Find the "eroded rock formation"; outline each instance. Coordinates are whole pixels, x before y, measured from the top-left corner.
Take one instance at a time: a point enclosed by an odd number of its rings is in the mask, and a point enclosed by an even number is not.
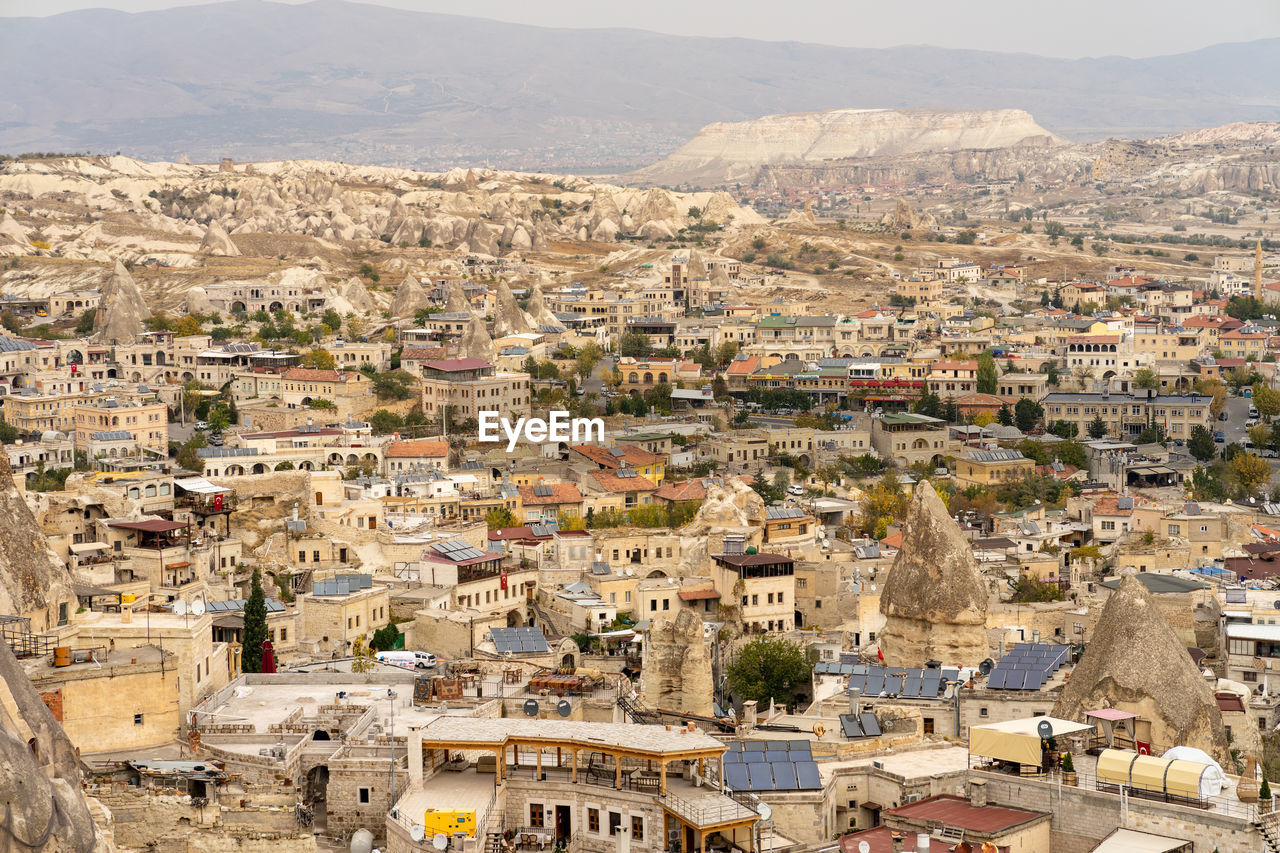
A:
[[[496,360],[497,354],[495,345],[488,332],[483,318],[473,315],[469,320],[459,344],[459,353],[461,357],[476,358],[483,359],[492,363]]]
[[[134,336],[144,331],[143,322],[151,313],[134,280],[121,261],[117,261],[112,274],[102,289],[100,302],[95,319],[93,337],[103,342],[133,343]]]
[[[393,317],[398,318],[412,317],[417,311],[430,306],[430,301],[426,291],[415,277],[411,274],[406,274],[397,291],[391,305],[391,312]]]
[[[1151,722],[1150,742],[1162,749],[1181,744],[1204,750],[1225,766],[1230,766],[1226,733],[1215,697],[1184,646],[1162,614],[1145,585],[1133,575],[1127,575],[1108,599],[1081,660],[1075,667],[1052,712],[1054,716],[1083,721],[1085,712],[1108,706],[1138,714],[1140,719]]]
[[[497,288],[497,304],[494,317],[494,336],[498,338],[513,334],[525,333],[533,331],[534,324],[527,315],[519,306],[508,284],[504,281],[499,281]]]
[[[216,220],[210,222],[199,247],[199,252],[210,255],[231,257],[240,256],[241,253],[223,227]]]
[[[688,610],[681,610],[674,621],[661,620],[651,625],[645,645],[641,684],[641,690],[646,706],[702,715],[713,715],[713,688],[710,658],[702,620]]]
[[[947,664],[975,665],[989,654],[985,628],[988,606],[988,590],[970,547],[933,487],[925,480],[917,486],[902,527],[902,545],[884,585],[879,608],[887,620],[878,640],[886,663],[892,666],[923,667],[928,660],[940,660]]]
[[[903,199],[898,198],[893,213],[885,213],[881,220],[881,224],[893,230],[908,230],[920,228],[937,228],[937,221],[932,215],[926,212],[916,210]]]

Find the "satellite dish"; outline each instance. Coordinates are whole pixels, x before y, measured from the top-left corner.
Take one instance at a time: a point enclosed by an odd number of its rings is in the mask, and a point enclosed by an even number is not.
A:
[[[761,820],[767,821],[771,820],[772,810],[768,804],[763,802],[759,804],[757,811]]]
[[[870,853],[871,848],[869,842],[864,840],[859,842],[858,849],[858,853]]]
[[[197,599],[190,604],[190,614],[197,616],[204,615],[206,608],[204,601]]]
[[[523,710],[526,715],[530,717],[537,717],[539,710],[538,700],[530,699],[523,704]]]
[[[1279,599],[1275,601],[1273,603],[1273,609],[1280,610],[1280,599]]]
[[[955,685],[949,684],[944,688],[944,699],[952,699],[954,696],[956,688]]]
[[[177,615],[185,615],[187,612],[187,603],[183,600],[179,599],[174,601],[171,608],[173,613]]]
[[[448,837],[442,833],[438,833],[433,836],[432,845],[437,851],[443,851],[447,849],[448,845]]]
[[[572,704],[566,699],[561,699],[557,704],[556,708],[559,716],[565,718],[569,717],[572,711]]]
[[[425,829],[423,825],[415,824],[411,826],[410,831],[411,839],[416,842],[421,842],[425,836]]]
[[[986,676],[990,674],[994,667],[994,662],[991,658],[987,658],[980,663],[978,669],[981,675]]]
[[[1037,732],[1040,738],[1044,740],[1047,740],[1053,737],[1053,725],[1047,720],[1041,720],[1037,725]]]

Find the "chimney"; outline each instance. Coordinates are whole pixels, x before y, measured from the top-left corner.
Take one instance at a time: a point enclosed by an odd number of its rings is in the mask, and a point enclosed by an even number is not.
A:
[[[986,780],[971,779],[968,784],[968,792],[971,807],[976,809],[980,808],[984,808],[988,805],[986,786]]]
[[[892,848],[893,853],[903,853],[904,849],[904,837],[901,833],[893,832],[891,836]]]
[[[749,732],[755,728],[757,721],[757,708],[758,704],[756,700],[746,700],[743,705],[743,726],[745,730]]]

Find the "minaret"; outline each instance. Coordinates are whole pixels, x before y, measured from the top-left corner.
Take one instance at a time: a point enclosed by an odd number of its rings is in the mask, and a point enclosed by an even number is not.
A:
[[[1255,257],[1254,298],[1259,302],[1263,302],[1263,275],[1262,273],[1263,267],[1261,239],[1256,242]]]

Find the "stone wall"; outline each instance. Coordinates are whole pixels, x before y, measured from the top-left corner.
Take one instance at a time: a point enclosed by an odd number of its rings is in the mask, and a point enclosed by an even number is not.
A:
[[[347,757],[328,761],[329,779],[326,791],[327,834],[334,836],[346,836],[363,827],[374,834],[375,844],[386,840],[386,814],[408,784],[408,772],[403,760],[397,761],[394,792],[392,786],[390,754],[378,757],[371,754],[364,757]],[[367,790],[367,802],[360,802],[362,790]],[[374,748],[360,747],[362,751],[373,753]]]
[[[970,777],[987,781],[987,798],[990,803],[1052,813],[1052,850],[1056,853],[1088,853],[1102,839],[1121,825],[1121,804],[1119,795],[994,773],[971,771]],[[1127,827],[1194,842],[1196,853],[1256,853],[1267,848],[1267,844],[1250,820],[1189,807],[1129,797]]]

